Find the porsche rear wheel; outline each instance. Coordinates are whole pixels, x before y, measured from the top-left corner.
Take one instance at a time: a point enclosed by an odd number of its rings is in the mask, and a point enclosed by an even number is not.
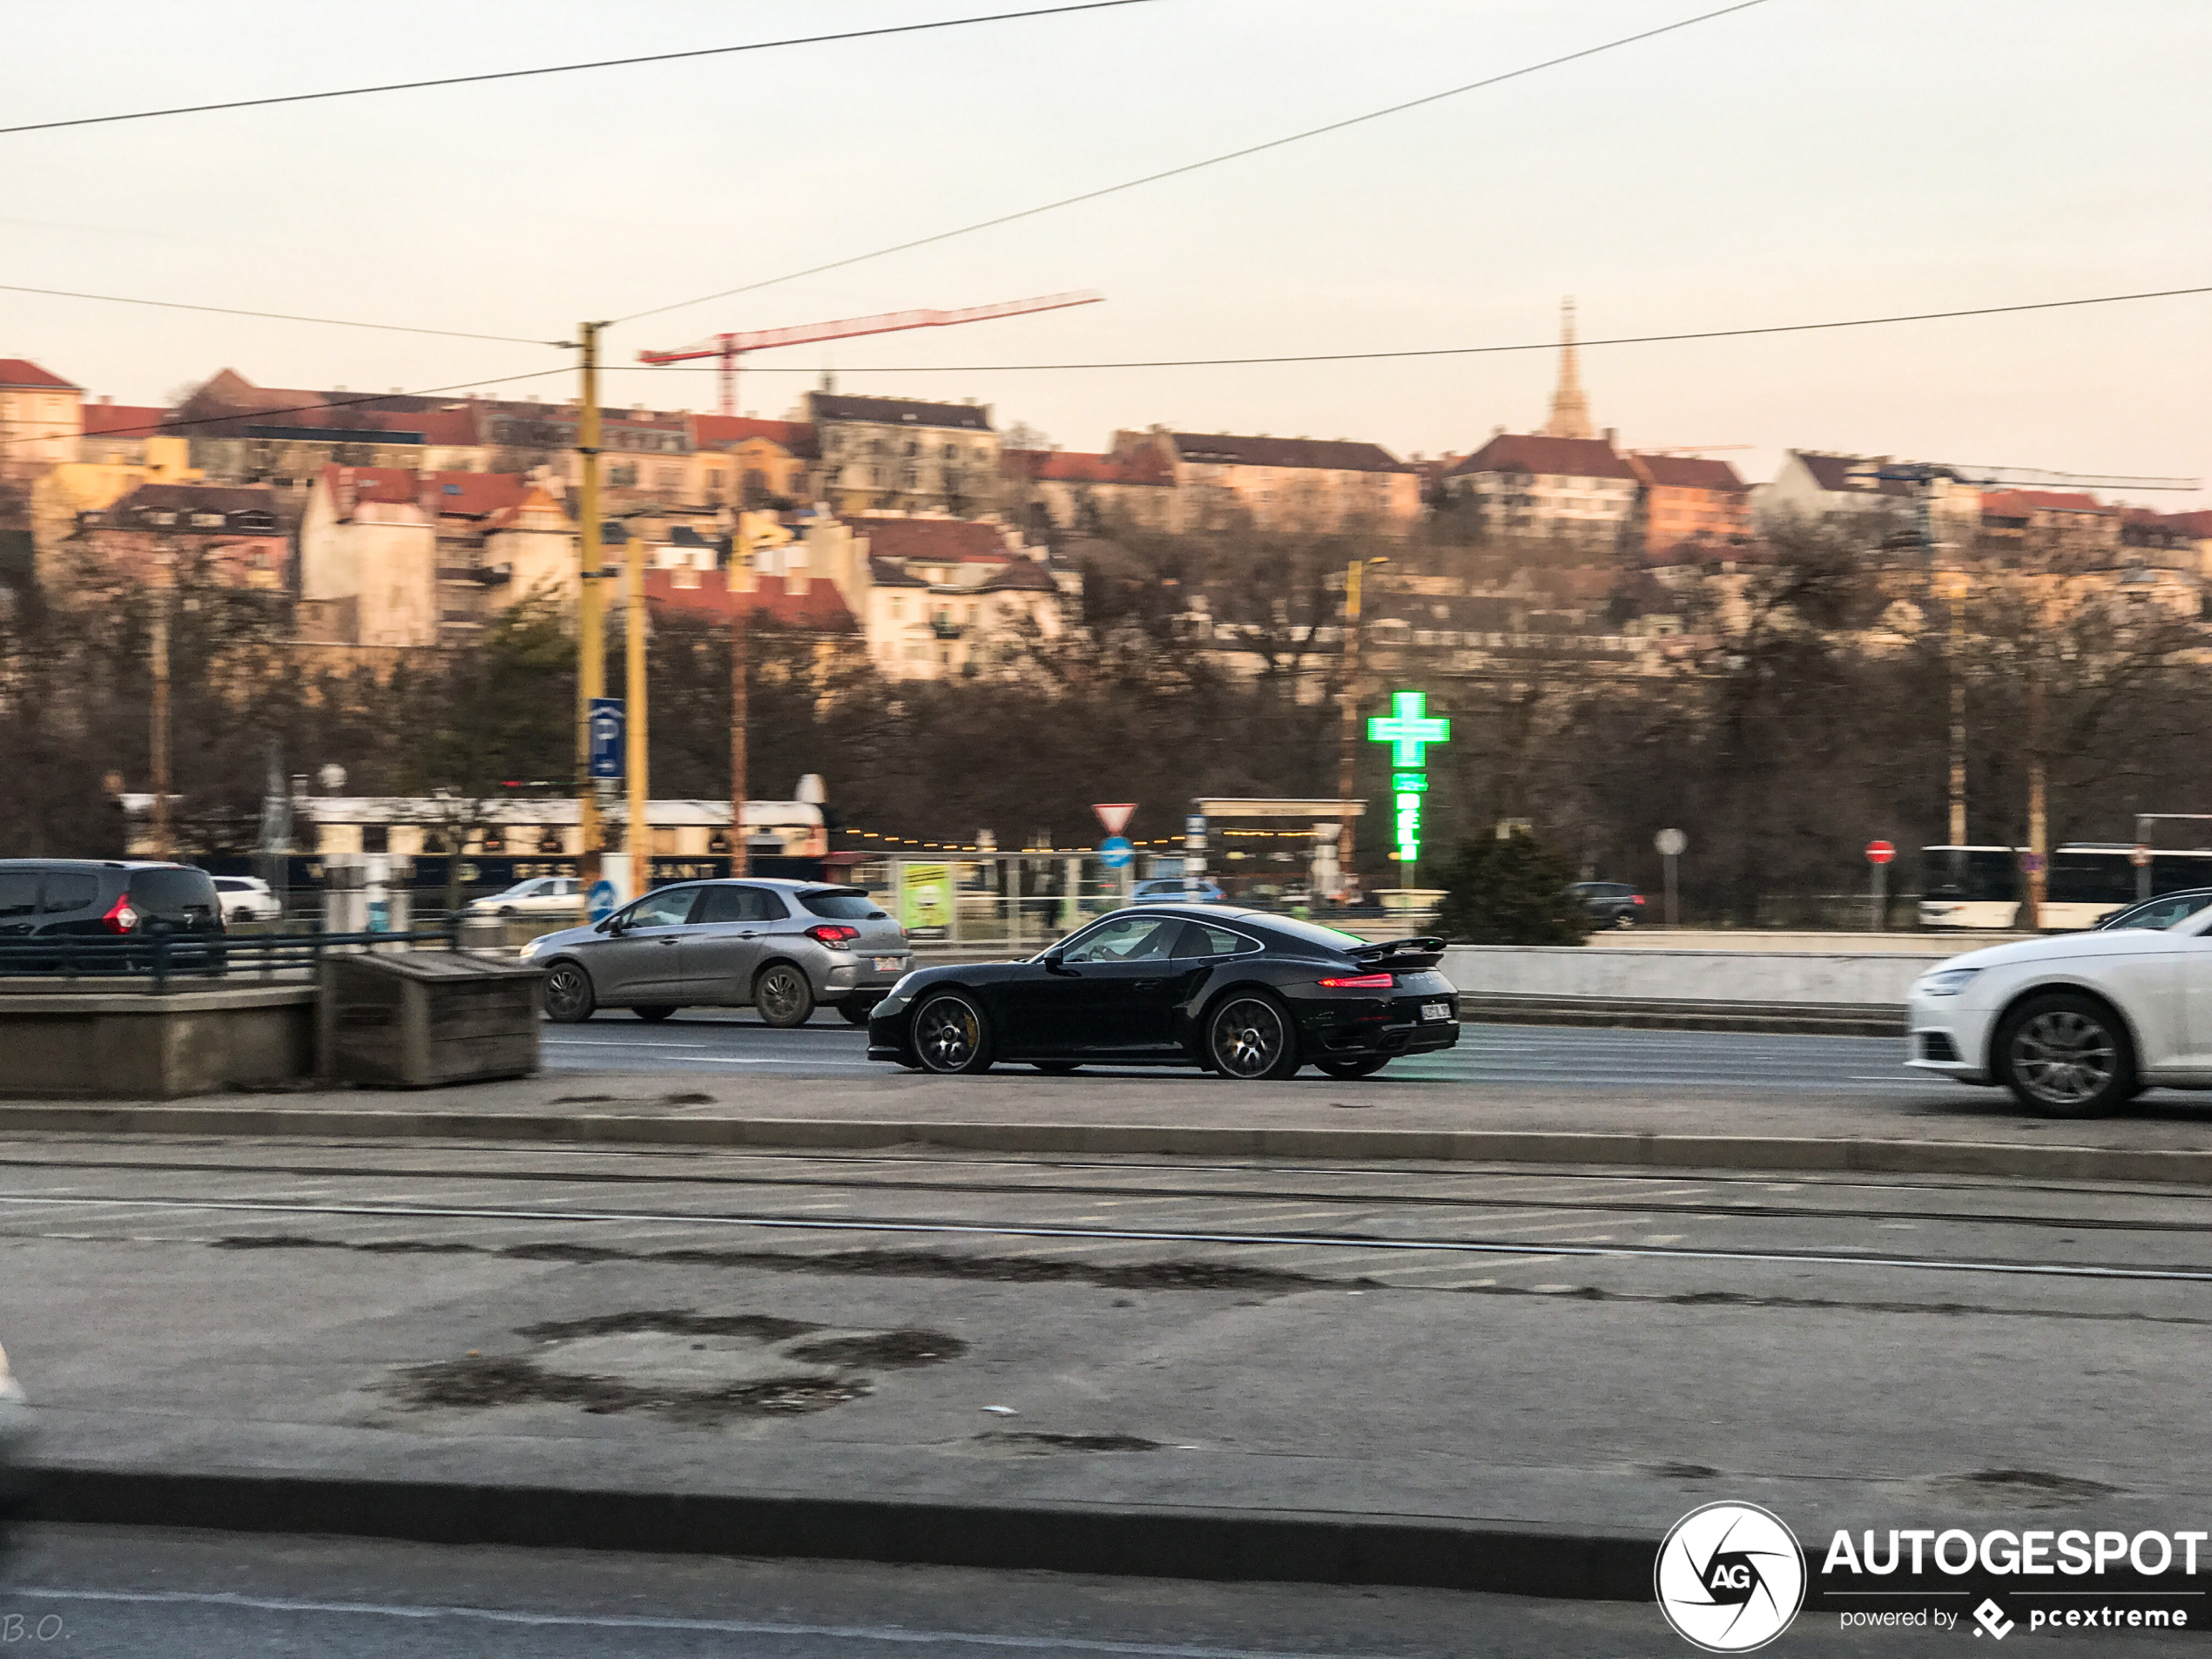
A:
[[[1273,997],[1259,992],[1232,993],[1212,1012],[1206,1024],[1206,1051],[1212,1068],[1226,1076],[1241,1081],[1278,1080],[1292,1076],[1301,1065],[1296,1036],[1286,1011]]]

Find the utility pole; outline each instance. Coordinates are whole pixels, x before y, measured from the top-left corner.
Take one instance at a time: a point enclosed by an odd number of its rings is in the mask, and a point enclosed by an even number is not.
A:
[[[1349,561],[1345,573],[1344,630],[1345,680],[1341,701],[1338,799],[1347,802],[1354,799],[1358,745],[1359,740],[1359,701],[1362,633],[1361,615],[1363,577],[1366,567],[1388,563],[1386,556]],[[1354,852],[1354,819],[1347,813],[1342,819],[1338,848],[1339,879],[1348,888],[1356,879]]]
[[[1968,832],[1966,801],[1967,768],[1966,699],[1963,657],[1966,636],[1965,606],[1969,589],[1969,581],[1964,571],[1946,572],[1945,592],[1949,603],[1947,656],[1950,701],[1949,755],[1949,840],[1952,846],[1966,845]]]
[[[645,541],[641,523],[634,520],[629,524],[625,564],[626,725],[626,843],[633,894],[651,888],[651,833],[647,820],[650,783],[646,631],[644,569]]]
[[[599,488],[600,414],[597,380],[599,323],[581,324],[582,390],[577,448],[580,460],[579,509],[580,523],[577,772],[579,792],[580,878],[587,887],[599,880],[604,839],[595,781],[590,777],[590,716],[591,702],[604,695],[604,637],[599,583],[603,577]]]
[[[2024,919],[2027,931],[2040,930],[2047,894],[2048,860],[2047,769],[2045,750],[2045,689],[2041,664],[2031,659],[2029,691],[2029,788],[2028,817],[2029,861]]]
[[[725,591],[731,608],[731,822],[728,840],[732,878],[748,874],[749,852],[744,819],[748,789],[749,662],[749,620],[753,580],[750,537],[742,509],[737,515]]]
[[[149,837],[152,857],[165,860],[173,856],[171,816],[170,610],[175,570],[175,548],[165,539],[160,556],[160,570],[155,585],[150,627],[151,684],[150,732],[150,763],[152,800]]]

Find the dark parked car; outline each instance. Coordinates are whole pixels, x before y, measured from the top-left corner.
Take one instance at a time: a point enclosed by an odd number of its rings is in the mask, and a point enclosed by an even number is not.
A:
[[[1634,927],[1642,921],[1646,899],[1630,885],[1618,882],[1589,881],[1572,884],[1568,889],[1581,904],[1597,927]]]
[[[546,969],[544,1004],[548,1017],[558,1022],[581,1022],[600,1008],[628,1007],[644,1020],[660,1020],[685,1006],[752,1006],[768,1025],[787,1028],[804,1024],[820,1005],[833,1005],[850,1023],[863,1023],[875,1003],[911,966],[911,946],[901,927],[864,889],[775,879],[691,882],[655,889],[597,924],[545,934],[523,948],[522,959]]]
[[[2197,914],[2212,902],[2212,889],[2196,888],[2173,892],[2144,900],[2110,914],[2097,923],[2094,930],[2163,929]]]
[[[998,1060],[1027,1062],[1047,1072],[1069,1072],[1086,1062],[1196,1066],[1236,1079],[1288,1078],[1306,1063],[1339,1079],[1371,1076],[1395,1056],[1452,1048],[1458,1040],[1457,990],[1437,969],[1444,941],[1427,937],[1374,943],[1301,920],[1218,905],[1133,907],[1103,918],[1028,961],[939,966],[907,974],[877,1007],[869,1022],[869,1058],[942,1074],[981,1072]]]
[[[0,971],[49,972],[71,964],[71,946],[80,942],[89,947],[80,960],[86,970],[147,968],[155,961],[152,950],[116,949],[113,941],[167,939],[166,964],[185,971],[221,966],[223,952],[207,948],[207,940],[225,934],[220,897],[206,872],[169,862],[115,860],[0,860]]]

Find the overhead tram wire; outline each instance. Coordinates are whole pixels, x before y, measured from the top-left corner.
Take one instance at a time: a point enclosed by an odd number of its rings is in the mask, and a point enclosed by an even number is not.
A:
[[[612,320],[624,323],[789,282],[926,246],[1123,192],[1423,107],[1692,27],[1767,3],[1769,0],[1736,0],[1735,3],[1373,111],[952,229],[686,300],[650,308]]]
[[[438,337],[539,346],[558,346],[560,341],[436,328],[321,317],[129,296],[120,296],[0,283],[0,291],[40,296],[189,311],[247,318],[431,335]]]
[[[1059,16],[1160,3],[1157,0],[1073,0],[1069,3],[984,15],[889,25],[817,35],[590,61],[218,102],[0,126],[0,136],[429,89],[705,58],[799,46],[945,30],[978,24]]]
[[[974,374],[1238,367],[1422,359],[1558,351],[1557,339],[1518,343],[1377,351],[1173,360],[892,366],[846,365],[837,372],[849,374],[908,374],[931,373]],[[1579,340],[1579,347],[1703,341],[1880,327],[1909,323],[2021,314],[2212,294],[2212,285],[2032,302],[1796,323]],[[826,371],[813,367],[757,365],[750,372],[816,374]],[[671,369],[638,365],[613,365],[614,371],[664,373]],[[712,368],[676,369],[672,372],[711,373]]]
[[[158,435],[182,429],[240,421],[259,420],[289,414],[316,413],[390,402],[394,399],[426,397],[574,372],[573,365],[565,363],[539,369],[439,386],[375,394],[348,395],[319,403],[232,411],[215,415],[107,428],[99,436],[115,436],[145,435]],[[30,437],[0,440],[0,449],[44,439]]]

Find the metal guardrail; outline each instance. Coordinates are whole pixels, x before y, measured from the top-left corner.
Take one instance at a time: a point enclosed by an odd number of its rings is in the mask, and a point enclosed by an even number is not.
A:
[[[142,980],[147,994],[159,995],[216,980],[233,982],[247,977],[272,982],[294,975],[311,982],[327,953],[384,949],[460,948],[459,929],[452,926],[435,932],[334,934],[320,932],[245,934],[150,933],[111,937],[62,934],[0,940],[0,978],[119,981],[132,985]]]

